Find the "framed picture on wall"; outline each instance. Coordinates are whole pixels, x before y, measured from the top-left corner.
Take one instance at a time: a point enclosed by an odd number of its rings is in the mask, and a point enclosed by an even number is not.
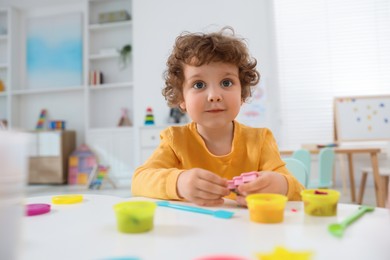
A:
[[[82,13],[67,13],[61,15],[37,17],[32,17],[28,19],[26,29],[26,61],[27,87],[31,89],[43,88],[64,87],[78,86],[82,85],[83,71],[83,58]]]

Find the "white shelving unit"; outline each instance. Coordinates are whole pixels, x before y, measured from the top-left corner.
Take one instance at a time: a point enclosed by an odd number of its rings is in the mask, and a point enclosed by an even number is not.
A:
[[[9,55],[10,51],[9,34],[9,27],[10,23],[9,21],[10,17],[9,10],[10,9],[0,8],[0,79],[4,88],[3,92],[0,89],[0,120],[4,120],[9,123],[9,94],[10,78],[9,61],[10,63]]]
[[[134,168],[134,131],[133,126],[117,126],[125,108],[130,121],[134,121],[133,82],[133,61],[131,57],[125,67],[121,62],[120,49],[133,42],[132,0],[86,0],[82,1],[57,1],[47,5],[38,3],[21,10],[12,7],[0,8],[0,78],[6,87],[6,91],[0,93],[0,119],[6,119],[11,129],[34,130],[38,121],[41,110],[46,109],[50,120],[66,120],[66,129],[77,131],[77,146],[86,143],[97,152],[101,162],[110,166],[110,173],[117,179],[125,178],[129,179]],[[73,13],[81,13],[81,25],[83,43],[82,82],[80,86],[39,86],[29,87],[27,68],[27,35],[29,23],[33,19]],[[130,20],[114,22],[99,23],[99,15],[103,13],[112,12],[124,10],[130,15]],[[103,83],[98,85],[90,84],[89,71],[98,70],[103,74]]]
[[[87,68],[88,75],[86,77],[87,95],[86,110],[88,114],[87,117],[86,138],[87,142],[97,153],[102,162],[110,165],[111,169],[115,173],[118,178],[129,178],[134,167],[134,131],[132,126],[125,126],[117,127],[122,114],[123,109],[128,111],[127,115],[132,123],[134,118],[133,113],[134,109],[133,94],[133,62],[131,58],[125,66],[121,61],[121,57],[119,52],[124,46],[128,44],[132,45],[132,0],[90,0],[88,3],[86,21],[87,26],[86,30],[88,51],[87,56],[88,63]],[[130,15],[130,20],[114,22],[99,23],[99,14],[104,13],[112,12],[125,10]],[[89,75],[91,71],[100,71],[103,76],[103,84],[90,84]],[[106,105],[108,100],[110,105]]]

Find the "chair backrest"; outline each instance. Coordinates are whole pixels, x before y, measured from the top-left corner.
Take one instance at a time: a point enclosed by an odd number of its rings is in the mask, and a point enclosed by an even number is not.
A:
[[[296,179],[306,188],[308,184],[308,174],[305,165],[300,161],[294,158],[285,158],[283,159],[286,164],[287,169],[291,172]]]
[[[311,166],[311,155],[309,150],[305,149],[299,149],[295,151],[294,151],[292,155],[292,158],[294,158],[302,162],[305,166],[306,167],[309,178],[310,178]]]
[[[319,181],[318,185],[319,187],[328,188],[333,185],[332,184],[333,171],[335,152],[334,154],[334,149],[330,147],[328,147],[320,150],[319,157],[318,155],[319,166],[318,171],[319,169],[318,175],[319,173]]]

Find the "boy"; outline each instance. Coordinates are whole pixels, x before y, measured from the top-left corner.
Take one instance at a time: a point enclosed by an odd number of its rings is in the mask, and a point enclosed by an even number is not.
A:
[[[290,200],[300,200],[300,191],[304,188],[288,171],[280,157],[276,143],[270,130],[263,128],[250,128],[235,121],[241,106],[251,94],[251,88],[259,82],[260,75],[256,69],[257,61],[250,56],[246,45],[243,40],[235,37],[233,29],[227,27],[218,32],[206,34],[196,33],[184,33],[177,38],[172,52],[167,62],[167,69],[165,73],[165,87],[162,92],[170,107],[178,107],[189,115],[193,122],[183,126],[171,126],[161,132],[161,141],[159,146],[145,163],[136,169],[132,182],[132,195],[151,197],[160,199],[185,200],[203,206],[215,206],[223,204],[223,197],[234,199],[241,205],[246,205],[245,196],[252,193],[275,193],[287,195]],[[232,194],[228,188],[227,181],[243,173],[257,171],[258,177],[251,182],[240,185],[237,189],[239,195]]]

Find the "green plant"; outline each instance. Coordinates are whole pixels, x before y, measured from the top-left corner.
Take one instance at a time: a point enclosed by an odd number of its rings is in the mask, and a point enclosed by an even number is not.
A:
[[[128,67],[127,66],[130,59],[130,55],[132,50],[132,46],[130,44],[126,44],[119,50],[120,56],[120,61],[122,68]]]

